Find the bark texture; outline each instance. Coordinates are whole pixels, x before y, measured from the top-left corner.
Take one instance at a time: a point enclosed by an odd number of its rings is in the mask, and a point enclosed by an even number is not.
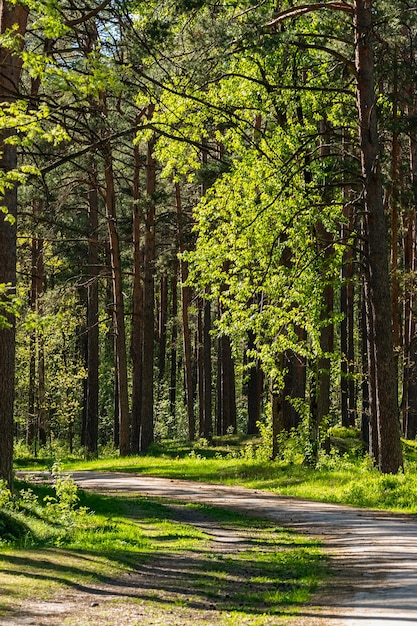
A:
[[[398,415],[397,384],[393,352],[388,233],[386,217],[384,212],[381,173],[380,169],[374,79],[374,64],[372,40],[372,2],[368,0],[356,0],[354,7],[355,47],[355,61],[357,76],[357,107],[359,120],[361,160],[364,191],[364,234],[367,245],[367,254],[365,260],[365,291],[367,318],[368,352],[370,383],[371,411],[374,412],[378,435],[378,467],[382,473],[396,473],[403,465]]]
[[[2,324],[0,329],[0,476],[11,488],[13,469],[13,421],[15,362],[15,323],[14,316],[7,314],[7,327]],[[0,218],[0,282],[9,285],[8,294],[13,295],[15,291],[16,281],[16,222],[12,223],[5,221],[3,213]],[[21,68],[21,59],[6,48],[0,47],[0,103],[11,102],[18,97]],[[26,28],[28,12],[25,7],[0,0],[0,34],[2,35],[16,24],[16,35],[22,43]],[[11,132],[3,131],[0,135],[0,170],[5,174],[13,170],[17,164],[16,147],[3,142]],[[13,218],[17,218],[17,191],[14,187],[6,190],[2,203]]]

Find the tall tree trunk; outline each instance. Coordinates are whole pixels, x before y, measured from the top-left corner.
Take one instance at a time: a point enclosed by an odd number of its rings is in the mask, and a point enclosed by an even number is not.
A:
[[[98,450],[98,432],[99,412],[98,408],[99,394],[99,308],[98,295],[99,265],[99,250],[98,229],[99,225],[98,212],[98,185],[95,173],[91,173],[89,182],[88,203],[89,236],[88,251],[88,273],[87,296],[87,380],[85,422],[85,445],[88,456],[96,457]]]
[[[369,341],[370,385],[375,387],[370,391],[373,398],[372,408],[375,412],[378,431],[378,467],[382,473],[397,473],[403,464],[398,415],[397,386],[392,339],[392,323],[389,269],[389,250],[386,218],[384,212],[380,166],[374,81],[374,67],[372,37],[372,13],[373,9],[371,0],[356,0],[354,6],[355,48],[355,63],[357,74],[357,104],[360,133],[360,146],[364,192],[365,213],[364,218],[364,232],[368,247],[365,263],[365,275],[367,307],[367,329]],[[372,377],[372,368],[376,370]]]
[[[310,417],[309,432],[311,449],[306,460],[314,465],[318,461],[320,426],[323,420],[330,412],[330,399],[331,365],[330,354],[334,348],[334,330],[332,321],[326,323],[333,311],[334,301],[334,291],[328,275],[334,251],[333,244],[333,236],[325,227],[322,222],[318,221],[314,228],[316,238],[317,252],[322,262],[322,279],[324,283],[321,301],[321,312],[320,317],[322,324],[320,332],[320,353],[314,365],[314,371],[310,386]],[[320,122],[320,155],[323,160],[330,154],[330,131],[327,119],[323,117]],[[312,175],[310,169],[310,158],[308,154],[305,159],[304,180],[307,185],[312,181]],[[324,202],[332,202],[326,185],[322,196]],[[304,117],[300,101],[297,107],[297,116],[301,123]]]
[[[188,269],[186,261],[181,256],[180,260],[181,294],[182,325],[185,378],[186,403],[188,423],[188,434],[190,442],[195,439],[195,421],[193,395],[193,378],[192,357],[191,336],[189,324],[190,287],[185,285],[188,275]],[[183,218],[181,197],[179,184],[175,183],[176,206],[177,212],[177,224],[179,245],[177,246],[181,254],[185,249],[183,238]]]
[[[178,328],[177,324],[178,306],[178,282],[177,271],[178,273],[177,263],[175,263],[171,283],[171,310],[172,324],[171,339],[170,362],[170,391],[169,395],[170,407],[170,416],[175,418],[176,414],[177,373],[177,342]]]
[[[113,311],[115,342],[115,358],[118,406],[119,444],[120,456],[126,456],[129,452],[129,412],[126,340],[123,285],[119,239],[117,227],[116,202],[114,181],[112,153],[110,144],[107,143],[103,148],[103,153],[105,169],[105,199],[107,223],[109,238],[113,296]]]
[[[167,334],[168,306],[168,276],[164,273],[160,279],[160,297],[159,320],[159,328],[158,337],[159,341],[158,362],[158,378],[160,384],[163,381],[165,372],[166,364]]]
[[[197,322],[197,334],[196,338],[197,342],[196,348],[197,368],[198,394],[199,420],[199,428],[198,430],[200,438],[204,436],[204,348],[203,341],[204,343],[203,334],[203,311],[204,303],[201,297],[198,299]]]
[[[334,329],[333,322],[329,321],[323,326],[320,333],[320,347],[322,353],[318,360],[317,401],[317,416],[320,424],[330,412],[330,371],[331,365],[330,354],[334,349]],[[324,279],[325,283],[323,290],[321,320],[325,322],[330,319],[333,312],[334,304],[334,291],[333,286],[329,281],[327,274],[334,254],[333,236],[320,221],[316,226],[316,231],[318,250],[322,257]],[[330,155],[330,128],[327,120],[325,117],[320,120],[320,132],[321,138],[320,155],[323,160]],[[324,189],[324,201],[331,201],[328,190]]]
[[[204,305],[203,328],[203,350],[204,372],[204,424],[203,435],[208,440],[212,439],[213,431],[212,408],[212,379],[211,330],[211,304],[210,300],[206,300]]]
[[[289,350],[279,357],[280,363],[279,367],[285,369],[284,380],[284,386],[281,400],[279,402],[281,414],[280,420],[284,429],[289,431],[291,428],[295,428],[300,424],[301,420],[300,412],[294,405],[292,399],[305,399],[306,391],[306,378],[307,362],[306,357]],[[289,269],[293,267],[292,253],[289,247],[285,245],[281,258],[280,263]],[[302,343],[306,341],[306,334],[305,330],[296,325],[295,328],[299,342]],[[308,159],[305,165],[304,176],[306,183],[310,180],[310,174],[308,170]],[[301,121],[303,117],[300,109],[299,114]]]
[[[402,342],[401,329],[400,306],[400,292],[398,258],[399,254],[398,250],[399,230],[399,198],[400,172],[400,164],[401,150],[398,129],[398,84],[397,51],[395,51],[394,63],[393,92],[393,129],[391,152],[391,176],[390,187],[388,197],[391,216],[391,297],[392,323],[392,335],[394,351],[393,355],[396,379],[398,380],[399,374],[399,353]]]
[[[355,257],[354,250],[357,237],[352,242],[352,236],[354,229],[354,215],[352,203],[349,202],[351,194],[350,188],[346,183],[343,187],[343,197],[344,201],[343,214],[345,221],[342,225],[341,232],[341,239],[344,246],[341,275],[342,281],[340,292],[340,310],[343,316],[340,326],[341,348],[341,401],[342,423],[343,427],[356,426],[357,403],[355,377],[356,368],[355,361],[355,342],[354,338],[355,326],[355,310],[354,265]],[[348,158],[348,136],[347,131],[343,131],[342,140],[342,150],[344,158]]]
[[[398,378],[398,359],[399,349],[401,342],[401,336],[399,302],[400,298],[400,289],[398,275],[398,249],[399,227],[399,219],[398,212],[399,204],[400,156],[400,146],[399,135],[397,130],[398,120],[398,92],[397,61],[395,57],[394,62],[393,108],[393,122],[394,128],[392,140],[391,155],[391,180],[389,194],[389,202],[391,215],[391,304],[393,325],[392,330],[394,349],[394,359],[396,372]]]
[[[282,424],[284,429],[288,431],[299,426],[301,422],[301,418],[299,409],[295,407],[292,401],[293,399],[304,400],[306,391],[306,357],[289,350],[283,354],[282,364],[286,371],[284,375],[284,384],[282,398]],[[301,328],[297,328],[297,333],[301,341],[305,341],[305,333]]]
[[[223,420],[222,407],[223,403],[222,398],[222,344],[220,336],[217,340],[217,360],[216,383],[216,416],[215,431],[218,436],[222,435],[224,431],[223,424]]]
[[[13,429],[15,374],[15,321],[13,315],[6,315],[8,324],[0,326],[0,452],[0,479],[4,480],[12,488],[13,460]],[[7,296],[13,296],[15,292],[16,280],[16,224],[5,220],[2,214],[0,220],[0,284],[9,285]],[[14,101],[18,97],[19,83],[22,63],[20,57],[16,55],[9,49],[0,47],[0,63],[2,70],[0,76],[0,103],[6,103]],[[28,13],[27,9],[18,4],[13,4],[0,0],[0,34],[4,35],[7,30],[16,27],[16,35],[22,38],[15,41],[18,48],[22,46],[25,33]],[[5,141],[11,133],[7,130],[0,133],[0,169],[6,174],[15,169],[17,164],[17,157],[16,146],[9,144]],[[2,204],[7,210],[12,220],[16,220],[17,214],[17,191],[15,186],[5,190],[4,197]]]
[[[38,405],[37,409],[38,415],[38,435],[40,445],[46,445],[48,427],[47,423],[46,400],[45,375],[45,362],[44,345],[45,341],[43,328],[41,327],[38,332],[37,352],[38,370]],[[36,272],[37,282],[37,312],[40,319],[43,312],[42,298],[44,282],[44,244],[43,239],[39,238],[38,243],[37,268]]]
[[[29,446],[35,442],[35,454],[37,453],[36,448],[38,443],[39,425],[39,421],[35,413],[36,409],[37,390],[36,385],[37,343],[38,330],[33,329],[30,334],[29,347],[30,356],[29,371],[29,383],[28,414],[26,440]],[[43,288],[42,280],[39,280],[39,272],[40,256],[43,255],[43,244],[36,234],[40,209],[40,203],[37,199],[32,201],[32,221],[33,234],[31,242],[31,277],[30,300],[30,308],[33,313],[37,312],[38,308],[39,298],[42,292]],[[32,77],[31,82],[31,97],[32,107],[38,100],[38,96],[40,84],[40,77]],[[46,40],[44,47],[44,52],[47,53],[49,49],[49,40]]]
[[[210,301],[199,297],[198,318],[197,322],[198,342],[197,358],[198,374],[199,418],[199,432],[200,436],[210,440],[212,436],[212,391],[211,387],[212,375],[211,352],[211,338],[210,334],[211,326],[211,305]]]
[[[45,374],[43,329],[40,324],[42,313],[42,299],[44,284],[44,240],[38,236],[32,238],[31,245],[31,290],[30,297],[31,309],[38,317],[36,330],[31,332],[30,343],[29,386],[29,407],[27,437],[27,444],[45,445],[47,440],[45,396]],[[32,205],[34,223],[39,215],[40,204],[37,200]]]
[[[26,430],[26,444],[30,447],[35,444],[34,454],[37,456],[37,452],[36,448],[37,442],[37,434],[35,410],[35,401],[36,397],[35,393],[36,375],[36,334],[34,330],[32,330],[29,339],[29,379],[28,402],[28,410]]]
[[[414,280],[409,280],[406,284],[404,298],[404,322],[403,339],[404,361],[403,388],[402,407],[404,436],[408,439],[414,439],[417,435],[417,326],[415,312],[415,287]],[[409,139],[409,164],[412,193],[412,203],[404,217],[404,238],[403,242],[404,270],[406,276],[414,276],[417,269],[416,240],[417,226],[417,142],[415,133],[411,132]],[[416,85],[412,83],[408,89],[408,102],[407,113],[410,120],[417,114],[415,92]]]
[[[284,390],[275,390],[272,382],[271,397],[272,430],[272,440],[271,459],[275,460],[279,453],[279,435],[284,430],[283,415],[283,396]]]
[[[201,434],[209,441],[213,434],[212,399],[212,361],[211,348],[212,344],[211,339],[211,302],[208,297],[204,303],[204,310],[202,322],[202,367],[201,374],[203,378],[202,385],[202,395],[201,400],[202,404],[201,421]],[[207,141],[203,137],[202,142],[202,149],[201,158],[204,170],[208,163],[208,156]],[[203,198],[206,193],[210,185],[204,176],[201,186],[201,194]],[[219,156],[219,160],[222,160],[223,150],[223,146],[218,145]],[[205,295],[209,296],[209,287]]]
[[[220,337],[221,349],[221,358],[220,363],[221,379],[221,403],[220,410],[223,435],[230,433],[236,434],[237,430],[236,398],[235,381],[235,373],[230,340],[228,336],[223,335]]]
[[[254,435],[259,434],[259,429],[258,422],[260,421],[261,413],[261,407],[263,380],[263,373],[261,367],[260,361],[258,358],[251,366],[248,373],[247,392],[247,403],[248,411],[247,434],[250,435]],[[255,341],[255,337],[253,331],[249,331],[248,336],[248,350],[252,351],[256,348]]]
[[[35,444],[35,455],[38,441],[38,422],[36,416],[36,400],[37,396],[36,383],[37,345],[37,332],[34,328],[30,333],[29,344],[29,375],[28,408],[26,442],[28,446]],[[29,297],[30,299],[30,308],[32,313],[36,313],[38,304],[38,241],[38,237],[34,235],[31,240],[31,284]],[[33,229],[36,229],[38,203],[33,202],[32,206],[33,218]]]
[[[146,166],[146,188],[147,202],[145,220],[144,249],[144,264],[143,275],[144,279],[143,294],[143,357],[141,423],[140,450],[145,452],[154,441],[154,356],[155,332],[155,305],[154,282],[155,247],[155,201],[156,179],[156,163],[153,155],[154,139],[148,142]],[[154,108],[151,104],[148,109],[148,117],[152,118]]]
[[[143,323],[143,283],[142,268],[144,261],[144,251],[141,241],[141,236],[143,221],[143,213],[140,207],[140,182],[139,177],[141,164],[139,150],[137,144],[134,149],[133,203],[133,270],[131,348],[132,372],[132,414],[131,418],[132,424],[131,451],[137,454],[140,450],[141,416],[143,373],[143,336],[144,332]]]
[[[352,218],[352,212],[349,208],[344,210],[344,216],[348,224],[343,226],[341,235],[343,243],[346,247],[343,257],[342,266],[342,284],[340,292],[340,309],[343,316],[340,327],[342,360],[341,363],[341,401],[342,425],[346,427],[355,426],[356,420],[356,394],[354,374],[355,374],[355,351],[354,332],[355,328],[354,315],[354,263],[353,244],[348,240],[353,229]]]

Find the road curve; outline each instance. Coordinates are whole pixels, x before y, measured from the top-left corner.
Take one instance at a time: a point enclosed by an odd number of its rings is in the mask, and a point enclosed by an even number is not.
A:
[[[267,492],[242,488],[131,474],[78,471],[71,474],[80,488],[104,492],[111,491],[135,493],[156,497],[164,497],[225,507],[274,520],[279,525],[319,537],[330,552],[335,568],[341,572],[340,581],[337,575],[332,590],[318,608],[305,609],[295,623],[310,626],[325,624],[329,626],[378,626],[417,625],[417,521],[414,517],[362,510],[349,507],[283,497]]]

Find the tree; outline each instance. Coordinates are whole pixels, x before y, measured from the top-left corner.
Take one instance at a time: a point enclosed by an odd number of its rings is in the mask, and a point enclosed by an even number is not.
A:
[[[183,257],[185,249],[183,230],[183,221],[184,217],[183,213],[180,187],[179,183],[175,183],[175,191],[177,215],[178,241],[178,248],[181,255],[180,262],[180,274],[182,283],[181,290],[181,312],[182,322],[183,344],[185,379],[185,390],[188,426],[188,436],[190,441],[194,441],[195,435],[194,393],[192,365],[192,358],[191,335],[189,321],[189,312],[191,288],[186,283],[188,276],[188,263]]]
[[[5,128],[0,135],[0,167],[2,174],[2,191],[4,195],[3,203],[6,213],[0,219],[0,284],[7,287],[2,296],[3,305],[13,297],[16,285],[16,238],[17,192],[16,185],[13,179],[13,173],[17,166],[17,147],[8,141],[13,134],[13,128]],[[14,381],[15,371],[15,322],[13,313],[7,313],[0,328],[0,430],[2,434],[0,446],[0,476],[11,488],[12,482]],[[0,105],[6,107],[16,102],[19,95],[19,82],[22,65],[22,59],[18,52],[22,50],[29,10],[21,4],[15,4],[0,0],[0,32],[2,36],[8,33],[14,35],[15,48],[2,45],[0,49],[0,64],[2,68],[0,80]]]
[[[154,441],[154,399],[153,395],[154,373],[155,309],[155,285],[154,280],[155,258],[155,227],[156,205],[155,199],[156,185],[156,163],[154,155],[154,145],[155,139],[151,138],[147,145],[146,170],[146,205],[144,243],[143,270],[143,334],[142,387],[141,426],[140,449],[145,452]],[[150,103],[147,114],[150,119],[153,115],[154,105]]]
[[[378,436],[378,467],[382,473],[396,473],[403,465],[398,415],[397,382],[394,361],[392,338],[392,321],[389,268],[389,250],[386,218],[384,210],[377,122],[377,110],[375,106],[374,67],[372,33],[373,26],[372,1],[356,0],[354,17],[355,33],[355,64],[357,75],[357,101],[361,160],[362,166],[364,205],[364,235],[367,245],[365,262],[365,289],[368,343],[369,347],[368,355],[369,371],[372,372],[370,389],[371,411],[375,414]]]
[[[98,449],[98,436],[99,414],[98,406],[99,394],[99,309],[98,282],[100,269],[98,247],[99,247],[98,234],[99,220],[97,182],[94,170],[90,175],[90,181],[88,193],[88,216],[89,220],[88,245],[87,327],[87,387],[86,408],[85,443],[87,452],[96,457]]]
[[[51,9],[42,5],[34,16],[35,34],[26,39],[27,76],[21,85],[38,84],[40,97],[28,92],[20,117],[32,130],[21,146],[22,162],[41,170],[43,200],[34,185],[21,190],[21,212],[26,221],[25,238],[34,235],[32,201],[39,198],[38,223],[46,251],[66,267],[54,275],[63,295],[75,288],[87,321],[86,331],[90,357],[84,411],[91,434],[89,447],[94,455],[98,437],[108,438],[114,396],[120,416],[113,429],[126,455],[131,434],[132,450],[147,449],[153,439],[154,422],[164,411],[154,411],[154,397],[161,408],[169,397],[173,415],[178,389],[185,383],[177,373],[184,367],[189,437],[195,434],[195,370],[198,363],[199,432],[206,437],[211,435],[213,345],[219,345],[217,429],[236,428],[234,365],[249,364],[248,413],[250,430],[255,432],[261,409],[262,374],[273,382],[274,428],[290,430],[306,419],[314,431],[314,446],[328,420],[335,422],[340,408],[344,425],[351,424],[359,402],[352,379],[362,376],[368,389],[372,419],[380,441],[370,447],[382,471],[395,472],[401,465],[396,391],[397,375],[390,342],[391,312],[385,308],[392,300],[397,353],[404,349],[403,404],[407,432],[412,432],[415,349],[413,238],[415,230],[415,134],[412,126],[414,63],[402,25],[413,20],[411,12],[401,3],[391,9],[400,19],[389,22],[382,2],[375,19],[368,4],[339,2],[299,4],[277,11],[272,19],[269,5],[197,5],[158,3],[95,2],[80,10],[71,3],[54,9],[61,26],[52,34],[35,25]],[[117,389],[114,395],[107,380],[113,366],[109,351],[97,352],[109,327],[108,311],[97,298],[105,268],[98,269],[104,226],[108,226],[108,270],[112,275]],[[363,337],[370,363],[359,363],[354,324],[360,318],[359,269],[363,269],[366,311]],[[396,279],[405,255],[404,318],[398,305],[403,282],[394,280],[390,293],[389,242],[385,208],[391,209],[391,269]],[[46,258],[46,310],[51,315],[54,291]],[[51,397],[48,358],[50,342],[45,343],[45,397]],[[182,325],[177,324],[177,273],[181,274]],[[132,319],[131,363],[126,354],[127,319]],[[169,382],[166,365],[166,333],[171,331]],[[373,46],[395,64],[382,68]],[[129,381],[132,385],[132,429],[129,433]],[[81,343],[73,337],[62,353],[71,364],[69,347]],[[335,372],[342,371],[342,395],[335,388]],[[399,344],[401,321],[408,326],[403,347]],[[387,157],[386,141],[394,147],[391,162]],[[157,382],[154,378],[155,355],[159,357]],[[155,336],[156,312],[160,314],[159,334]],[[170,419],[168,431],[174,435],[176,424]],[[65,136],[65,144],[55,142],[57,135]],[[71,442],[79,426],[71,425]],[[196,361],[192,353],[197,330]],[[403,198],[408,213],[400,215]],[[222,314],[212,320],[215,306]],[[383,133],[378,137],[377,116]],[[51,407],[52,424],[58,421]]]

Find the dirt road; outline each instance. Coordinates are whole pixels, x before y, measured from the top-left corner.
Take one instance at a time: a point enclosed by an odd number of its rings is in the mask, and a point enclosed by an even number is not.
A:
[[[378,513],[341,506],[281,497],[261,491],[130,474],[79,471],[71,474],[81,488],[104,492],[132,493],[180,501],[202,503],[224,507],[272,520],[278,525],[321,538],[325,548],[331,556],[334,574],[328,589],[313,599],[313,604],[302,609],[297,618],[286,622],[292,626],[376,626],[417,625],[417,519],[411,516]],[[149,581],[155,581],[152,590],[165,589],[182,581],[182,574],[169,563],[157,563],[153,570],[120,585],[120,580],[109,586],[64,594],[58,601],[33,603],[17,611],[13,616],[0,620],[0,626],[22,626],[29,623],[38,626],[59,626],[64,623],[82,626],[139,624],[143,626],[203,624],[215,626],[212,621],[213,612],[203,610],[197,621],[194,613],[173,613],[167,623],[165,614],[149,613],[149,608],[140,613],[140,588],[146,594]],[[124,613],[119,615],[106,615],[89,619],[93,606],[101,605],[104,594],[108,598],[125,598]],[[232,547],[236,537],[224,535],[224,529],[212,527],[209,531],[222,550]],[[266,626],[279,623],[271,615],[262,622]],[[135,598],[131,614],[127,612],[129,598]],[[202,525],[197,518],[186,520],[196,526]],[[187,563],[183,563],[183,577],[187,578]],[[164,584],[158,587],[160,577]]]
[[[319,598],[317,606],[303,610],[295,625],[316,626],[320,625],[337,626],[381,625],[388,626],[417,624],[417,520],[408,516],[372,512],[341,506],[279,497],[267,492],[255,491],[246,489],[135,475],[86,472],[74,472],[72,476],[81,488],[102,491],[134,492],[145,495],[211,504],[251,513],[276,521],[279,525],[289,527],[301,532],[321,537],[326,548],[332,556],[333,565],[338,573],[328,594]]]

